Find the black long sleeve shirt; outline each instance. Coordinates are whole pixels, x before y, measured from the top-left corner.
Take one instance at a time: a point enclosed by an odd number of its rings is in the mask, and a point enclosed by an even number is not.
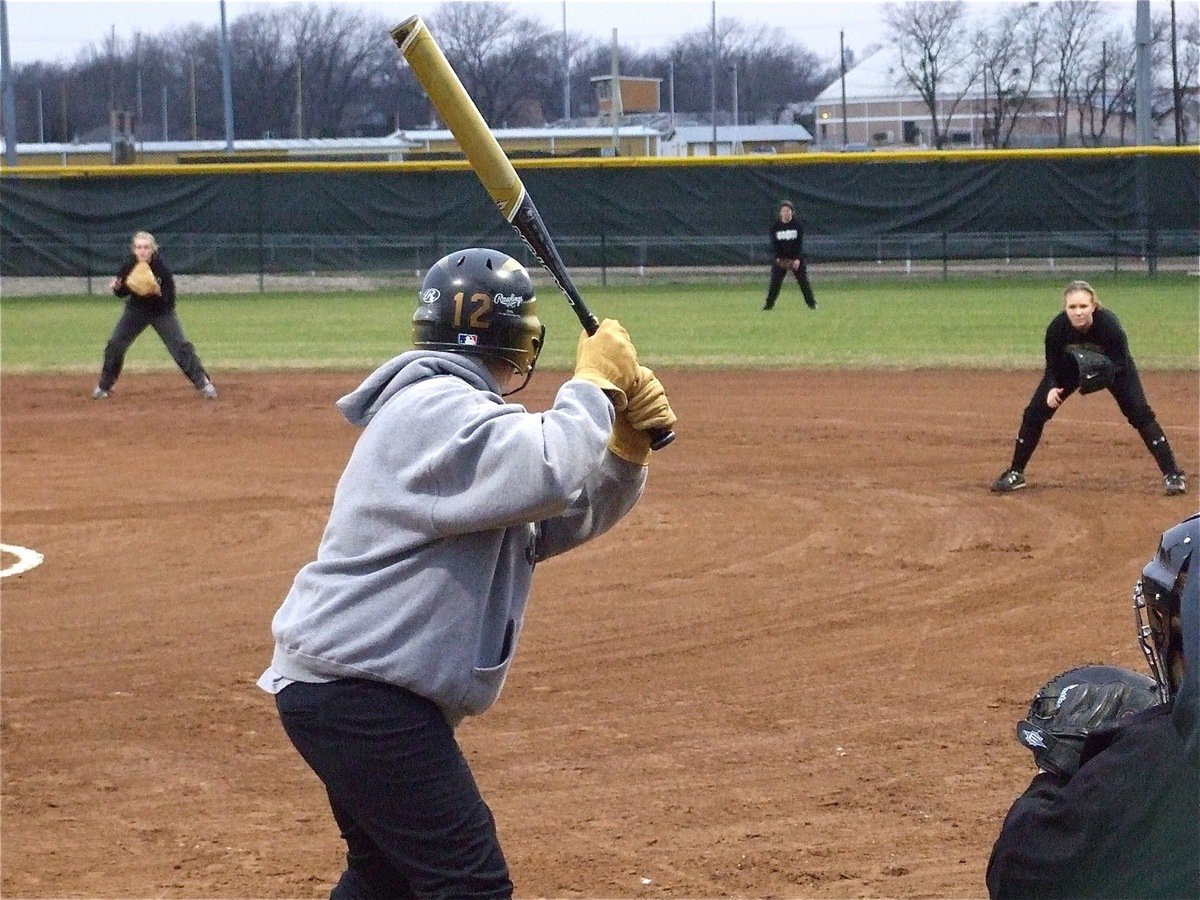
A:
[[[779,259],[802,259],[803,230],[798,220],[794,218],[786,224],[777,218],[770,230],[770,236],[774,258]]]
[[[991,898],[1200,898],[1200,762],[1194,752],[1189,754],[1167,706],[1157,706],[1133,717],[1119,727],[1090,736],[1084,746],[1082,767],[1069,781],[1049,773],[1038,774],[1009,811],[993,849],[985,877]]]
[[[1067,346],[1080,346],[1103,354],[1113,362],[1118,376],[1133,368],[1127,337],[1116,315],[1105,308],[1095,310],[1092,323],[1088,330],[1081,332],[1074,327],[1065,311],[1060,312],[1049,324],[1045,336],[1046,372],[1050,374],[1054,386],[1073,391],[1078,385],[1078,371],[1066,350]]]

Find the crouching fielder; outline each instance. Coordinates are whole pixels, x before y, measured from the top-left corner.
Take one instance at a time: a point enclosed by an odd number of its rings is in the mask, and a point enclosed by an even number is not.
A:
[[[481,714],[497,700],[518,643],[535,564],[605,532],[633,508],[644,488],[650,454],[649,429],[669,427],[676,422],[659,379],[640,365],[628,333],[613,319],[579,341],[574,376],[560,388],[551,409],[538,415],[501,398],[525,385],[533,371],[544,337],[529,273],[515,260],[491,249],[467,249],[442,258],[426,274],[413,320],[414,348],[387,362],[337,404],[348,420],[363,429],[338,485],[316,559],[302,568],[273,620],[274,656],[258,685],[274,695],[284,730],[322,783],[347,848],[347,867],[332,892],[334,898],[423,897],[508,898],[514,890],[492,819],[453,731],[465,716]]]
[[[1093,288],[1086,281],[1073,281],[1064,290],[1062,311],[1050,322],[1045,335],[1045,371],[1024,412],[1010,465],[993,483],[991,489],[996,492],[1011,492],[1026,487],[1025,469],[1039,442],[1045,425],[1072,393],[1078,390],[1085,394],[1105,387],[1110,391],[1130,425],[1136,429],[1160,468],[1167,495],[1186,493],[1185,475],[1178,465],[1167,438],[1146,398],[1123,328],[1115,315],[1102,307]]]

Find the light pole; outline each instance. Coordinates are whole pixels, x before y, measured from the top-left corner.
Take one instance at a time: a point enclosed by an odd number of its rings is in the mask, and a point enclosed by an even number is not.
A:
[[[736,154],[741,152],[739,136],[739,125],[738,80],[738,65],[735,61],[731,66],[732,76],[732,102],[733,124],[733,133],[731,136],[731,153]]]
[[[671,131],[674,132],[675,122],[675,104],[674,81],[675,59],[673,53],[668,62],[669,66],[668,75],[669,103],[669,123]]]

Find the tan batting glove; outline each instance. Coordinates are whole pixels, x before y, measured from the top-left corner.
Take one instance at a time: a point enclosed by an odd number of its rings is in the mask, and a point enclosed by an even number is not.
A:
[[[628,333],[617,320],[607,319],[602,322],[594,335],[581,334],[577,348],[577,356],[574,377],[595,384],[607,393],[616,410],[620,411],[626,408],[628,392],[637,384],[638,370],[636,351]]]
[[[670,406],[663,385],[650,369],[644,366],[638,366],[638,382],[628,396],[625,410],[617,414],[609,444],[609,450],[622,459],[641,466],[647,466],[651,457],[651,442],[649,430],[656,428],[668,429],[676,423],[677,418]]]
[[[640,466],[648,466],[651,455],[651,441],[647,432],[635,429],[629,421],[625,412],[617,412],[608,446],[609,451],[624,460]]]
[[[627,397],[626,417],[635,429],[642,431],[658,428],[669,429],[677,423],[677,417],[670,406],[664,386],[649,367],[639,365],[637,383]]]

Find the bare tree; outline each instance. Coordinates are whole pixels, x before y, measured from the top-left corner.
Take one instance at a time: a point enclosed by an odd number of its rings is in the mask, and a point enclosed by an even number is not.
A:
[[[1114,28],[1082,58],[1080,73],[1074,92],[1074,102],[1078,112],[1078,135],[1081,146],[1099,146],[1103,144],[1115,119],[1118,126],[1118,140],[1123,142],[1127,124],[1133,117],[1136,48],[1131,30]]]
[[[245,133],[250,133],[257,137],[272,135],[276,137],[303,136],[296,131],[292,116],[296,106],[297,83],[296,70],[298,58],[285,33],[285,16],[265,8],[239,17],[232,24],[230,41],[236,52],[232,54],[236,70],[234,78],[235,96],[234,122]]]
[[[1048,7],[1047,15],[1050,61],[1049,81],[1055,102],[1057,145],[1066,147],[1072,99],[1078,95],[1078,86],[1100,24],[1101,9],[1097,0],[1059,0]]]
[[[960,0],[932,2],[910,1],[884,4],[884,19],[890,30],[891,39],[899,52],[900,64],[906,80],[916,91],[929,110],[935,148],[943,148],[954,115],[962,99],[972,88],[980,76],[980,69],[967,34],[964,3]]]
[[[1180,143],[1188,143],[1189,117],[1187,113],[1189,96],[1194,110],[1197,96],[1197,81],[1200,76],[1200,7],[1193,3],[1176,4],[1176,29],[1172,36],[1170,12],[1165,10],[1152,19],[1152,65],[1154,73],[1153,108],[1152,115],[1158,123],[1174,117],[1179,106]]]
[[[494,127],[539,123],[545,120],[544,109],[529,110],[528,99],[542,97],[559,82],[557,77],[560,46],[554,35],[538,21],[519,15],[515,9],[503,3],[481,2],[452,2],[442,4],[429,16],[428,24],[456,72],[487,122]]]
[[[985,146],[1008,148],[1012,135],[1023,114],[1030,107],[1030,97],[1041,78],[1046,61],[1045,15],[1036,4],[1022,4],[1007,7],[994,19],[976,33],[975,49],[980,65],[985,99],[989,105],[985,112],[987,120],[983,134]]]

